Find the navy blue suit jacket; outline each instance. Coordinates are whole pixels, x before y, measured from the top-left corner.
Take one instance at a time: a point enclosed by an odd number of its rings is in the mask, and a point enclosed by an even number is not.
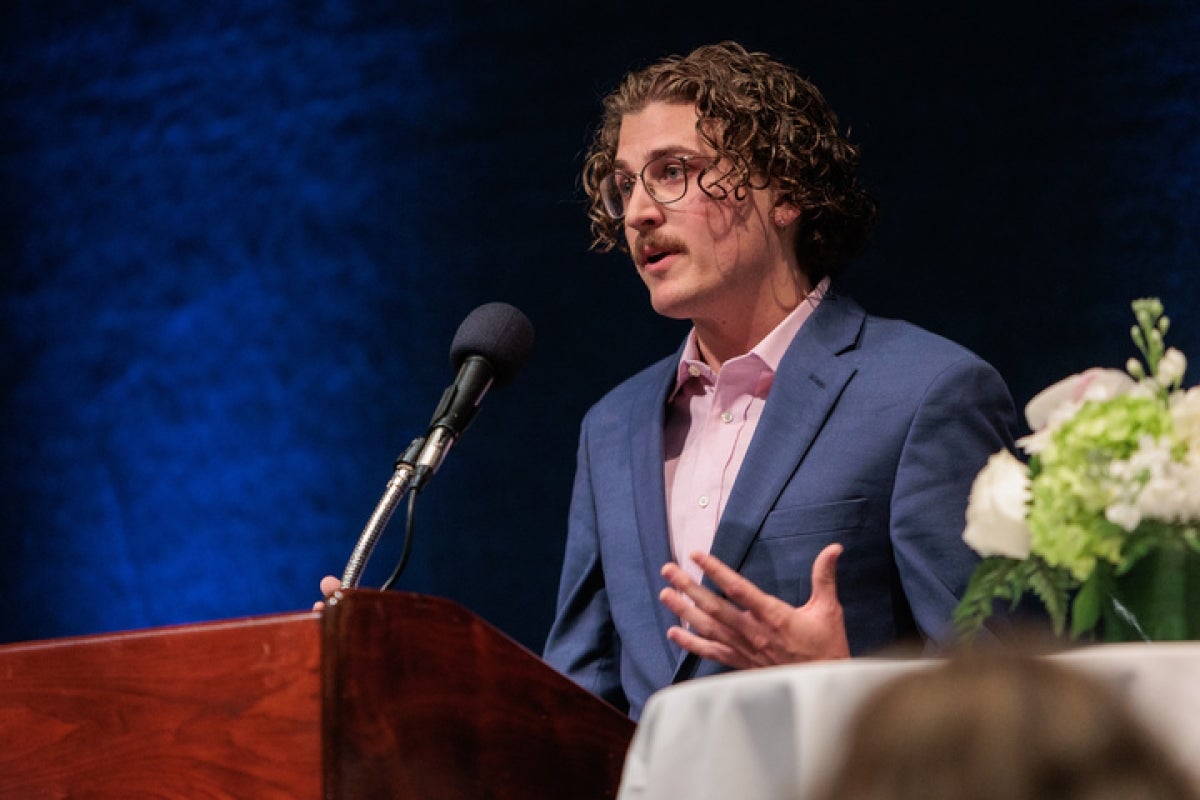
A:
[[[1010,446],[1014,407],[999,373],[966,349],[907,323],[868,316],[853,300],[830,291],[797,334],[779,366],[760,421],[721,518],[711,552],[767,592],[797,606],[809,599],[812,561],[826,544],[843,543],[836,575],[851,651],[856,656],[917,635],[937,641],[949,638],[952,612],[977,560],[961,539],[970,484],[991,453]],[[610,392],[588,412],[583,423],[556,618],[546,644],[545,660],[578,683],[638,717],[649,694],[675,682],[725,669],[682,651],[666,638],[666,629],[678,621],[657,599],[666,583],[658,571],[670,559],[663,467],[664,414],[680,353],[642,371]]]

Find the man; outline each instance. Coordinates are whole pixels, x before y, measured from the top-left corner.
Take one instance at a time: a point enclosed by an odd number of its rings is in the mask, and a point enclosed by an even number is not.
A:
[[[590,410],[583,423],[557,614],[544,650],[547,662],[637,719],[649,695],[674,682],[731,668],[849,657],[919,635],[936,643],[949,637],[951,615],[976,560],[960,539],[969,484],[989,454],[1011,444],[1012,399],[996,371],[963,348],[905,323],[871,317],[838,290],[837,275],[864,244],[876,209],[857,181],[858,150],[838,132],[836,118],[816,88],[767,55],[724,42],[628,75],[610,97],[582,173],[596,247],[627,249],[658,313],[694,323],[682,349],[616,387]]]

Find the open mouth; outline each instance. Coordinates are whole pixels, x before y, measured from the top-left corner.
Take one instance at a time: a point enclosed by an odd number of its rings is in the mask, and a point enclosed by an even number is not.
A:
[[[636,249],[640,256],[639,262],[642,268],[651,268],[663,262],[673,256],[680,254],[684,249],[681,244],[667,237],[659,236],[652,236],[638,241]]]
[[[676,255],[681,251],[677,248],[665,247],[655,247],[643,250],[643,266],[648,268],[656,265],[672,256]]]

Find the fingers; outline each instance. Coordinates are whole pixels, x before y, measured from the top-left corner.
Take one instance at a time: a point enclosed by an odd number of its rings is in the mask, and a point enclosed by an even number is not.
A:
[[[728,626],[736,625],[741,610],[695,581],[675,563],[669,563],[662,568],[662,574],[671,585],[671,589],[664,589],[659,599],[685,622],[694,627],[711,627],[706,617]]]
[[[820,551],[812,564],[812,594],[803,607],[794,607],[780,598],[770,595],[712,555],[699,553],[691,557],[725,596],[718,594],[695,581],[675,563],[663,566],[662,573],[670,584],[660,595],[662,602],[681,619],[685,626],[669,629],[668,636],[674,643],[691,652],[734,668],[741,668],[849,657],[849,649],[836,586],[836,567],[844,547],[834,543]]]
[[[660,600],[687,626],[670,629],[667,636],[678,645],[696,654],[736,668],[755,666],[755,654],[761,649],[755,640],[762,638],[761,628],[750,614],[696,582],[675,563],[667,563],[661,572],[671,585],[660,592]]]
[[[790,605],[758,588],[753,582],[741,575],[711,554],[696,552],[690,557],[737,608],[750,612],[761,619],[775,621],[793,610]],[[840,543],[833,543],[822,549],[814,560],[812,568],[812,588],[809,605],[821,604],[840,605],[837,593],[836,578],[837,562],[844,549]],[[694,581],[676,565],[669,564],[663,568],[663,574],[676,589],[689,597],[700,607],[710,614],[721,608],[727,622],[732,623],[728,609],[722,609],[718,604],[722,599]]]
[[[679,626],[673,626],[667,630],[667,635],[670,640],[681,648],[697,655],[737,669],[746,669],[756,665],[744,657],[735,649],[723,643],[699,636]]]
[[[669,563],[662,568],[661,573],[671,586],[660,591],[659,599],[664,605],[689,625],[695,624],[705,612],[699,609],[701,603],[710,608],[713,608],[711,592],[695,582],[677,564]]]
[[[836,543],[827,546],[821,551],[813,562],[812,573],[812,593],[809,601],[809,605],[827,604],[839,605],[836,582],[836,568],[838,559],[843,551],[842,545]]]
[[[328,598],[341,587],[341,580],[331,575],[327,575],[322,578],[319,584],[320,592],[324,598]],[[323,600],[314,602],[312,609],[314,611],[322,611],[325,607],[325,602]]]
[[[741,608],[763,617],[780,611],[779,605],[781,601],[759,589],[755,584],[726,565],[718,558],[706,553],[695,553],[690,557],[721,590],[727,598]]]

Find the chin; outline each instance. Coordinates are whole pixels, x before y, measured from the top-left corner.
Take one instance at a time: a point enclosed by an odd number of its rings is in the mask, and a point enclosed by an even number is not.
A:
[[[651,306],[656,313],[666,318],[680,320],[687,320],[692,319],[693,315],[689,310],[686,304],[677,302],[673,302],[655,301],[652,297],[651,302]]]
[[[687,285],[684,281],[659,278],[646,281],[651,306],[656,313],[667,318],[681,320],[693,319],[704,307],[707,292],[694,285]],[[648,277],[643,275],[644,280]]]
[[[692,319],[693,315],[685,311],[681,308],[671,307],[667,307],[663,308],[650,303],[656,314],[667,319],[672,319],[687,320]]]

